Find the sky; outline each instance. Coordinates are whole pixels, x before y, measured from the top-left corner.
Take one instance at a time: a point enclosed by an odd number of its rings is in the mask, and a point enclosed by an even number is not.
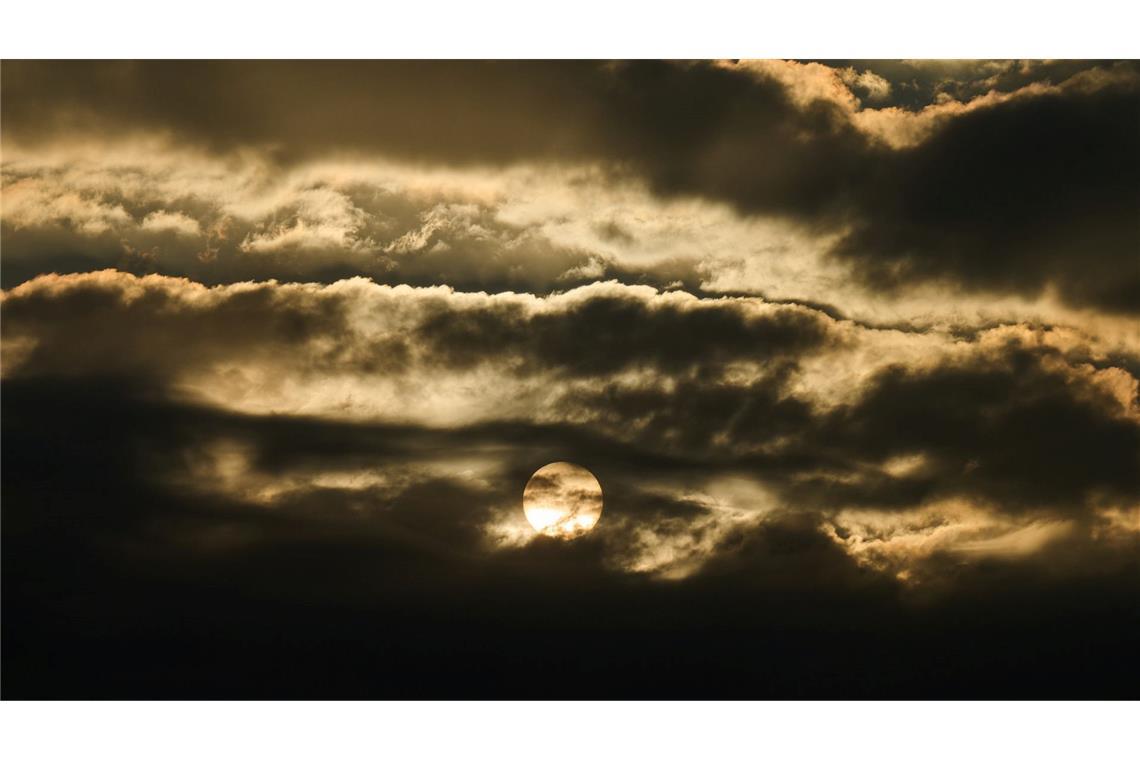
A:
[[[5,61],[0,72],[0,323],[4,695],[11,698],[1110,698],[1135,694],[1140,593],[1140,66],[1112,61]],[[605,497],[598,524],[570,541],[537,532],[525,518],[522,495],[533,472],[560,461],[592,472]]]

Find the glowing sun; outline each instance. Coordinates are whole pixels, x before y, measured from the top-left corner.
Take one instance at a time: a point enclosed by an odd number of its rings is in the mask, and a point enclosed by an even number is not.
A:
[[[576,538],[591,530],[600,518],[603,506],[602,489],[596,477],[588,470],[580,466],[566,462],[554,462],[539,469],[531,477],[524,490],[523,505],[526,518],[535,530],[547,536],[569,539]]]

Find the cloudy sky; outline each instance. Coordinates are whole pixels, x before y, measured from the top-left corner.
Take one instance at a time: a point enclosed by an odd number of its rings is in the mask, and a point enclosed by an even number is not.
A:
[[[1109,697],[1135,691],[1140,563],[1140,65],[1099,61],[345,62],[4,62],[2,72],[3,646],[6,696],[89,697]],[[606,494],[600,522],[574,541],[539,536],[525,519],[521,497],[531,473],[557,460],[588,467]]]

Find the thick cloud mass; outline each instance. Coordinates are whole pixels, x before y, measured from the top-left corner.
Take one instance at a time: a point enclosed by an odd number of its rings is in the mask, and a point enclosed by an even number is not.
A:
[[[908,364],[881,354],[898,333],[865,328],[801,307],[745,298],[708,299],[604,282],[546,298],[381,286],[357,279],[328,286],[247,284],[209,288],[184,280],[102,273],[36,279],[5,294],[5,372],[9,379],[129,381],[133,391],[217,406],[238,413],[313,415],[433,431],[431,435],[491,436],[505,447],[539,445],[558,458],[552,439],[636,489],[653,491],[655,478],[678,479],[681,492],[707,495],[680,501],[704,507],[687,514],[691,522],[757,520],[773,510],[916,509],[960,499],[1011,520],[1062,515],[1089,530],[1113,508],[1134,509],[1140,448],[1135,377],[1127,370],[1041,344],[1042,333],[999,327],[965,343],[934,334],[914,336],[922,352]],[[294,486],[258,479],[259,446],[219,440],[187,478],[208,473],[244,494],[303,489],[305,477],[368,484],[377,477],[348,462],[338,473],[296,472]],[[864,363],[840,396],[831,382],[836,363]],[[506,467],[511,457],[492,446],[472,473]],[[741,487],[727,499],[727,517],[710,506]],[[718,554],[717,538],[693,556]]]
[[[1140,308],[1140,223],[1140,92],[1132,81],[1093,92],[1053,93],[1009,102],[999,108],[973,111],[954,120],[927,141],[893,157],[895,169],[868,193],[852,234],[840,244],[838,254],[856,258],[872,282],[897,285],[927,278],[955,278],[968,287],[1035,293],[1052,284],[1068,301],[1133,312]]]
[[[1038,294],[1052,285],[1070,303],[1133,313],[1140,302],[1140,230],[1134,222],[1140,206],[1140,75],[1133,64],[1043,67],[1035,80],[1032,66],[992,69],[988,95],[959,86],[964,105],[941,89],[935,102],[916,112],[859,101],[860,77],[816,64],[712,65],[702,63],[478,62],[15,62],[4,67],[6,135],[10,141],[39,146],[68,139],[157,134],[224,153],[252,149],[291,163],[340,152],[443,164],[598,163],[642,175],[657,193],[726,200],[743,212],[784,215],[812,225],[847,231],[834,253],[857,261],[856,272],[872,285],[949,280],[984,291]],[[957,75],[923,79],[949,85],[971,79]]]
[[[1091,62],[6,62],[3,68],[2,367],[5,694],[22,697],[1117,697],[1134,695],[1140,579],[1140,74],[1133,63]],[[601,482],[606,504],[596,528],[571,543],[535,534],[521,511],[522,490],[534,471],[555,460],[583,465]]]

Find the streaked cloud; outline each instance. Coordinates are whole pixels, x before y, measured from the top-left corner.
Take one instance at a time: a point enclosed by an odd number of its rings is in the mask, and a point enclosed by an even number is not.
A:
[[[916,683],[1021,685],[1041,697],[1041,683],[1112,684],[1135,649],[1130,622],[1140,590],[1140,74],[1135,62],[1064,61],[113,61],[4,61],[0,330],[4,454],[5,652],[17,651],[14,695],[176,695],[286,693],[294,682],[341,698],[393,688],[439,697],[430,684],[523,684],[540,664],[579,684],[599,679],[657,697],[732,682],[795,695],[874,694],[879,681],[908,696]],[[571,542],[540,534],[521,509],[525,485],[550,462],[575,462],[604,488],[602,520]]]

